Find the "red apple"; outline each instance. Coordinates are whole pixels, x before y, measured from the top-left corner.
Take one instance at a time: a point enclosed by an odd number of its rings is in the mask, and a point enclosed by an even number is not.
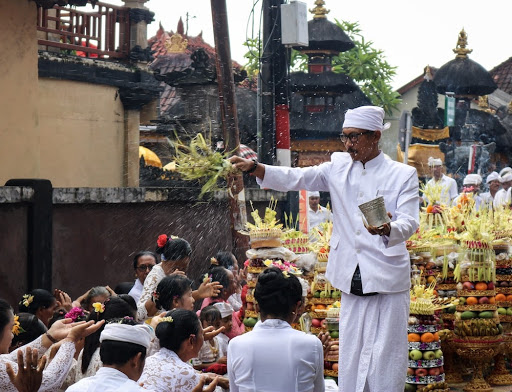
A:
[[[473,283],[468,281],[469,282],[464,282],[463,284],[463,288],[466,290],[474,290],[474,286]]]
[[[321,321],[320,319],[313,318],[311,323],[313,327],[318,328],[320,327],[322,322]]]
[[[321,327],[325,329],[327,328],[327,322],[324,318],[321,322]]]
[[[481,297],[480,297],[478,301],[480,305],[481,304],[488,304],[489,302],[489,298],[485,296]]]
[[[495,286],[493,282],[489,282],[488,284],[487,282],[487,289],[490,290],[494,290],[495,288]]]
[[[416,369],[415,374],[415,375],[419,377],[423,377],[427,376],[428,372],[427,369],[419,368],[420,369]]]
[[[438,368],[431,368],[428,372],[429,375],[432,376],[438,376],[440,373],[440,369]]]
[[[415,374],[415,370],[411,368],[408,368],[407,371],[407,375],[413,376]]]
[[[324,361],[324,369],[329,370],[332,368],[332,363],[329,361]]]

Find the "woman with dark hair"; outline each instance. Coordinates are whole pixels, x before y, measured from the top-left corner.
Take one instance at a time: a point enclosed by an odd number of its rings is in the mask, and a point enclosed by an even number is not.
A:
[[[229,304],[232,306],[235,311],[239,311],[242,306],[242,302],[241,295],[242,287],[241,283],[242,279],[239,269],[238,262],[234,254],[230,252],[226,251],[219,251],[216,255],[212,260],[212,268],[216,261],[216,265],[220,266],[232,271],[236,281],[236,290],[228,299]]]
[[[53,316],[55,311],[58,307],[58,303],[55,297],[49,292],[43,289],[36,289],[27,294],[24,295],[19,303],[19,312],[27,313],[31,313],[41,320],[46,327],[48,327],[49,321]]]
[[[210,269],[208,273],[213,281],[218,281],[222,287],[218,296],[212,296],[203,300],[201,308],[202,309],[207,306],[211,305],[218,302],[225,302],[229,303],[228,300],[236,290],[237,282],[233,274],[233,272],[223,267],[218,266]],[[232,326],[231,331],[226,331],[225,335],[230,339],[243,333],[245,329],[241,319],[240,311],[234,311],[232,317]]]
[[[228,373],[231,392],[246,391],[276,391],[317,392],[324,391],[323,365],[324,361],[324,350],[321,340],[316,337],[293,329],[291,325],[300,315],[303,305],[302,286],[297,278],[276,268],[269,268],[259,275],[254,295],[260,312],[261,321],[256,324],[252,331],[231,340],[228,349]]]
[[[192,250],[190,245],[186,240],[179,238],[163,234],[158,237],[156,253],[160,255],[162,262],[153,267],[146,278],[140,299],[137,305],[137,320],[142,321],[155,315],[158,310],[154,302],[153,295],[159,283],[164,277],[172,275],[184,275],[188,267],[191,258]],[[201,299],[213,295],[218,292],[217,282],[210,282],[204,281],[192,294],[195,300]]]
[[[78,357],[76,365],[72,368],[66,381],[66,385],[70,385],[83,378],[89,377],[94,375],[102,365],[99,352],[100,344],[99,339],[104,327],[100,327],[97,331],[86,338],[84,342],[84,347]],[[93,304],[93,310],[89,315],[87,319],[88,321],[92,320],[96,321],[105,320],[107,323],[109,320],[127,317],[134,319],[136,310],[133,306],[133,298],[127,295],[122,296],[128,298],[115,297],[111,297],[102,304],[98,302]]]
[[[13,337],[9,351],[10,352],[33,341],[43,334],[47,331],[47,327],[43,323],[38,317],[30,313],[18,313],[16,316],[20,326],[13,331]]]
[[[54,323],[48,331],[30,343],[15,350],[10,353],[8,351],[12,341],[14,331],[19,327],[18,323],[15,319],[11,306],[5,301],[0,298],[0,367],[3,368],[7,365],[12,366],[14,373],[18,373],[17,355],[19,350],[25,353],[27,346],[39,353],[39,357],[43,355],[53,343],[59,342],[60,346],[54,358],[43,372],[41,386],[39,391],[54,391],[59,389],[72,363],[76,342],[92,333],[102,326],[104,322],[96,323],[95,326],[93,321],[75,326],[69,324],[69,320],[65,321],[60,320]],[[16,389],[9,379],[7,373],[2,371],[0,374],[0,390],[3,392],[16,392]]]
[[[140,251],[134,256],[133,261],[133,266],[136,278],[134,283],[128,293],[130,295],[138,302],[142,293],[143,288],[145,280],[154,266],[158,263],[158,259],[157,255],[153,252],[149,251]]]
[[[192,392],[201,380],[201,375],[188,363],[192,358],[196,358],[203,344],[204,339],[203,330],[197,316],[192,310],[176,309],[167,313],[158,324],[155,331],[161,347],[157,353],[147,358],[143,373],[139,381],[146,389],[162,392]],[[227,379],[219,378],[219,385],[227,388]]]
[[[159,282],[154,296],[155,300],[155,305],[159,310],[168,311],[178,308],[188,310],[193,310],[194,304],[194,299],[192,293],[192,281],[185,276],[181,275],[172,275],[164,278]]]

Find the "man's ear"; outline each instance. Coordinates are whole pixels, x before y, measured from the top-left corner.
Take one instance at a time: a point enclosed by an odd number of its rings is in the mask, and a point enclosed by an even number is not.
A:
[[[375,131],[374,133],[374,137],[376,141],[380,141],[382,133],[381,131]]]

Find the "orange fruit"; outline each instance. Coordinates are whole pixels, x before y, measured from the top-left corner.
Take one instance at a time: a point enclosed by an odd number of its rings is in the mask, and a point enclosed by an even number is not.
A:
[[[495,302],[495,297],[488,297],[489,301],[489,304],[494,304]]]
[[[322,304],[318,304],[316,305],[315,306],[315,310],[322,310],[326,309],[326,306]]]
[[[487,290],[487,286],[488,287],[486,283],[484,282],[479,282],[475,285],[475,289],[478,290]]]
[[[428,205],[426,209],[427,214],[428,213],[432,213],[434,209],[433,205]]]
[[[420,338],[421,342],[426,343],[430,343],[434,341],[435,339],[433,334],[429,332],[425,333],[423,333]]]
[[[469,305],[474,305],[478,304],[478,299],[475,297],[467,297],[466,300],[466,304]]]
[[[333,363],[332,368],[332,370],[337,372],[339,367],[338,363]]]
[[[511,295],[507,295],[506,297],[506,301],[512,302],[512,293]]]
[[[504,294],[500,293],[495,296],[495,301],[499,302],[502,301],[506,301],[507,299],[507,298]]]
[[[438,332],[436,332],[432,335],[434,336],[434,341],[438,341],[440,340]]]
[[[409,333],[408,336],[408,341],[411,342],[420,342],[421,338],[419,334],[415,333]]]

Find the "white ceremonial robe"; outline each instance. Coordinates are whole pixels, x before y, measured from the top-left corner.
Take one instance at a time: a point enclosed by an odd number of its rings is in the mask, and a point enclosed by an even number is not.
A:
[[[507,190],[503,189],[500,189],[496,194],[493,202],[494,208],[498,208],[506,205],[511,203],[511,191],[512,187]]]
[[[310,235],[313,228],[318,226],[322,223],[327,221],[332,220],[332,213],[326,208],[319,205],[317,212],[308,207],[308,232]]]
[[[450,206],[453,199],[459,194],[458,189],[456,181],[452,178],[443,174],[439,181],[435,181],[435,178],[430,179],[426,184],[425,188],[435,185],[441,184],[442,186],[441,196],[439,202],[445,205]]]
[[[81,380],[75,384],[71,385],[65,392],[137,392],[149,391],[141,387],[134,381],[130,379],[123,373],[117,369],[106,367],[101,367],[95,375]]]
[[[315,336],[295,330],[286,322],[281,320],[271,319],[256,324],[252,331],[234,338],[230,342],[228,348],[228,374],[231,392],[324,392],[323,365],[323,349],[320,340]]]
[[[397,330],[395,342],[397,356],[402,355],[402,345],[407,343],[405,331],[409,309],[408,303],[402,299],[409,296],[410,280],[410,261],[405,242],[419,227],[419,194],[417,173],[414,168],[386,158],[382,152],[364,165],[358,161],[353,161],[348,153],[333,153],[330,161],[317,166],[305,168],[294,168],[265,166],[264,180],[259,182],[261,187],[283,191],[300,189],[330,191],[333,208],[333,229],[327,274],[327,279],[353,301],[351,309],[362,308],[366,302],[386,301],[387,308],[375,308],[373,315],[360,311],[357,322],[365,327],[365,336],[388,335]],[[372,374],[386,374],[388,386],[402,384],[401,389],[390,389],[385,392],[402,392],[407,362],[400,361],[391,366],[388,360],[390,353],[382,351],[382,345],[367,345],[359,338],[361,331],[340,317],[340,332],[344,337],[340,351],[340,373],[339,391],[344,392],[358,392],[369,391],[360,383],[361,374],[365,375],[367,383],[371,383]],[[383,196],[387,210],[392,214],[391,231],[389,237],[369,234],[364,226],[358,205],[371,200],[377,196]],[[371,297],[358,297],[350,294],[351,280],[358,264],[364,293],[376,292],[381,294]],[[386,390],[373,385],[371,392],[381,392]],[[350,369],[357,368],[359,373],[345,372],[344,366]],[[392,323],[388,317],[391,308],[393,318]],[[351,353],[351,358],[344,357],[344,352]],[[368,350],[364,356],[363,349]],[[344,303],[342,298],[342,313]]]
[[[143,285],[138,278],[135,281],[134,285],[127,295],[129,295],[134,299],[136,303],[138,303],[142,294],[143,289]]]

